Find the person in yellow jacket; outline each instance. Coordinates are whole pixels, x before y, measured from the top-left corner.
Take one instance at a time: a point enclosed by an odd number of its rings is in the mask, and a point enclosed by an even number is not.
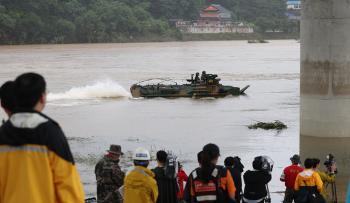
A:
[[[150,158],[151,160],[149,151],[143,148],[137,148],[133,156],[133,159],[135,167],[132,171],[129,172],[125,178],[124,183],[124,196],[123,194],[124,199],[124,203],[156,203],[158,196],[158,189],[156,180],[154,178],[155,176],[153,172],[147,168],[149,164]]]
[[[296,192],[297,196],[295,202],[304,203],[314,201],[322,203],[326,203],[323,197],[320,193],[321,193],[323,187],[323,183],[318,173],[313,170],[313,163],[314,163],[313,159],[307,159],[305,160],[304,165],[305,168],[303,172],[301,172],[298,174],[296,179],[294,188]]]
[[[296,179],[294,189],[297,191],[299,191],[301,187],[316,187],[318,192],[321,193],[321,192],[323,188],[323,183],[319,174],[313,170],[313,163],[314,163],[313,159],[306,159],[304,165],[305,169],[303,172],[299,173]]]
[[[84,192],[76,166],[66,138],[59,124],[40,112],[44,109],[46,102],[46,83],[44,79],[41,75],[34,73],[25,73],[16,78],[14,84],[13,95],[15,99],[15,107],[11,112],[9,120],[4,123],[0,128],[0,203],[84,203]]]
[[[330,189],[332,188],[331,185],[335,183],[335,172],[337,169],[335,164],[333,164],[330,166],[329,167],[329,171],[320,171],[319,169],[320,163],[320,159],[315,158],[313,167],[315,172],[316,172],[319,174],[324,186],[321,192],[322,195],[325,199],[330,200],[332,198],[330,194],[331,193]]]

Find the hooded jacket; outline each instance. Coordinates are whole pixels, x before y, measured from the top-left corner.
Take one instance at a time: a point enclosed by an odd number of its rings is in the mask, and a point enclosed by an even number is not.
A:
[[[154,173],[150,170],[144,167],[139,166],[135,166],[135,168],[125,177],[124,184],[124,203],[156,203],[158,196],[158,189],[156,181],[154,178],[155,177]]]
[[[1,126],[0,131],[0,203],[13,203],[24,202],[47,203],[61,203],[65,202],[84,203],[84,197],[83,188],[67,141],[64,134],[58,124],[45,115],[38,112],[20,112],[12,115],[8,121]]]
[[[296,191],[300,190],[301,187],[316,187],[318,191],[319,192],[321,193],[323,187],[323,183],[321,179],[319,174],[311,169],[305,169],[303,172],[299,173],[296,179],[294,188]]]

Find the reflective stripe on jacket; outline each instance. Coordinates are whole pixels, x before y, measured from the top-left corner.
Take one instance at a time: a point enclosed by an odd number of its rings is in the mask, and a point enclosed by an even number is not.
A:
[[[84,194],[82,185],[67,141],[61,129],[58,124],[43,114],[36,112],[23,112],[14,114],[11,117],[0,129],[0,203],[13,203],[24,202],[47,203],[63,203],[65,202],[84,203]]]
[[[228,198],[233,197],[235,197],[236,188],[232,177],[230,171],[225,168],[223,168],[217,167],[219,168],[214,168],[212,172],[212,176],[216,178],[216,177],[220,177],[219,183],[220,183],[219,187],[224,191]],[[195,186],[194,180],[198,178],[200,179],[199,174],[197,174],[197,170],[200,171],[200,168],[196,168],[190,175],[188,183],[185,185],[189,185],[190,188],[188,188],[190,193],[189,192],[190,196],[189,198],[193,199],[205,201],[214,201],[217,199],[216,195],[208,194],[205,195],[201,197],[196,196],[196,193],[194,188]],[[217,173],[222,173],[222,170],[225,170],[226,174],[225,176],[218,176]]]

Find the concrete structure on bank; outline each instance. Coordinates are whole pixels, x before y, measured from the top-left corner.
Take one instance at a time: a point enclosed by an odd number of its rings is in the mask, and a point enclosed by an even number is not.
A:
[[[302,9],[301,8],[301,1],[299,0],[288,0],[287,3],[287,9],[298,10]]]
[[[340,199],[345,200],[346,187],[350,176],[350,33],[350,0],[302,0],[302,7],[301,36],[301,71],[300,82],[301,104],[300,147],[302,158],[309,157],[314,157],[325,158],[329,152],[335,155],[339,172],[337,179],[338,190]]]
[[[253,27],[246,25],[242,23],[222,23],[218,22],[216,23],[212,22],[209,24],[204,24],[200,22],[196,21],[178,21],[177,23],[176,21],[176,26],[181,32],[186,33],[198,33],[196,34],[202,33],[200,34],[207,33],[253,33],[254,31]]]
[[[286,14],[289,20],[293,20],[300,21],[301,19],[301,1],[299,0],[288,0],[287,3],[287,10]]]

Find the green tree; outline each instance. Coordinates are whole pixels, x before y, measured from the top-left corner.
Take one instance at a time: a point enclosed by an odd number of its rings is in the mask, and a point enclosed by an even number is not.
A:
[[[99,18],[99,17],[94,11],[90,10],[82,14],[81,16],[77,17],[75,23],[77,27],[76,37],[79,43],[80,42],[90,42],[88,43],[95,42],[99,42],[99,40],[103,34],[104,26],[104,25]]]

